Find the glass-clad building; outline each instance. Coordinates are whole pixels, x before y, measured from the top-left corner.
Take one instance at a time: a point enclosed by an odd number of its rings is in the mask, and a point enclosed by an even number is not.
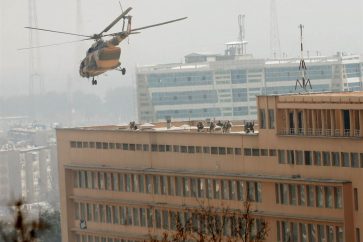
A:
[[[302,92],[303,89],[296,85],[296,80],[301,78],[301,72],[299,68],[299,59],[295,58],[274,60],[256,59],[249,55],[238,56],[216,55],[205,55],[193,53],[185,57],[185,63],[179,64],[169,64],[141,67],[137,67],[137,86],[138,118],[140,122],[149,122],[162,121],[166,119],[179,120],[211,119],[220,120],[255,120],[257,116],[256,105],[256,95],[267,94],[281,94]],[[312,87],[312,92],[333,91],[349,91],[362,90],[363,72],[363,64],[361,58],[357,55],[343,55],[337,52],[337,55],[328,57],[324,56],[309,57],[305,61],[308,69],[307,74],[311,81]]]

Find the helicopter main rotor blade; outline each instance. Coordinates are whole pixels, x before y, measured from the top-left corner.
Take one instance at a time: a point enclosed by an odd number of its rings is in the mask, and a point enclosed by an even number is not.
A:
[[[36,46],[21,48],[17,50],[25,50],[29,49],[42,48],[46,47],[57,46],[67,44],[80,42],[88,40],[92,40],[93,38],[90,37],[90,38],[78,40],[73,41],[63,42],[59,43],[51,44]]]
[[[129,13],[132,9],[131,7],[128,8],[118,17],[110,24],[98,35],[100,36],[105,32],[107,32],[109,30],[118,22]]]
[[[188,17],[182,17],[184,18],[180,18],[164,22],[152,25],[142,27],[133,29],[132,28],[131,32],[140,30],[149,28],[158,26],[167,24],[183,20],[187,18]]]
[[[90,37],[92,36],[86,35],[78,34],[66,32],[52,30],[39,28],[31,27],[23,27],[25,28],[33,30],[36,30],[43,31],[56,33],[70,35],[84,37]]]

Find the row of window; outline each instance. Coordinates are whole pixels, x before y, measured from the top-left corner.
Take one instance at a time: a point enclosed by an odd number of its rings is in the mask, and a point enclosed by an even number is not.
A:
[[[131,240],[127,240],[120,238],[113,237],[99,236],[90,235],[82,234],[76,234],[76,242],[139,242],[141,241]]]
[[[312,151],[290,150],[278,150],[278,161],[280,164],[303,165],[329,166],[359,168],[363,168],[363,153],[359,153],[353,152],[352,153],[346,152],[341,152],[319,151]]]
[[[208,223],[206,215],[202,212],[185,210],[186,211],[182,211],[154,208],[145,208],[99,204],[76,202],[75,205],[75,218],[78,220],[83,220],[87,222],[103,223],[125,225],[170,230],[176,230],[178,224],[183,225],[191,225],[193,232],[199,232],[208,233]],[[217,222],[212,224],[221,227],[217,229],[223,229],[223,235],[228,236],[235,236],[236,231],[239,226],[244,227],[245,220],[243,218],[233,214],[229,215],[222,214],[220,215],[211,215],[214,219],[212,220]],[[261,220],[255,219],[253,224],[258,230],[261,225]]]
[[[213,199],[234,200],[243,201],[247,199],[250,201],[261,202],[262,187],[261,183],[253,181],[247,181],[227,179],[221,179],[201,178],[182,176],[172,176],[140,174],[127,174],[112,172],[78,171],[74,171],[74,187],[81,188],[105,190],[120,192],[134,192],[161,195],[176,196],[191,197]]]
[[[344,242],[344,234],[343,227],[330,225],[316,224],[310,224],[282,221],[277,221],[277,242]]]
[[[190,146],[176,145],[154,144],[138,144],[118,143],[98,142],[76,141],[70,141],[70,148],[88,148],[105,149],[109,149],[113,150],[115,149],[129,151],[142,151],[147,152],[151,150],[151,152],[163,152],[198,153],[218,155],[241,155],[241,148],[227,147],[220,147],[198,146]]]
[[[319,186],[299,184],[283,184],[275,183],[276,203],[278,204],[291,205],[306,206],[310,207],[327,208],[342,208],[342,188],[334,186]]]

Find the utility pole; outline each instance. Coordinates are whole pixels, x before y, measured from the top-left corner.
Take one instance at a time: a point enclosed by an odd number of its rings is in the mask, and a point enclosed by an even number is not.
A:
[[[312,88],[312,86],[307,74],[307,69],[304,58],[303,53],[303,30],[304,26],[301,24],[299,25],[300,33],[300,45],[301,51],[300,58],[301,56],[299,68],[301,75],[301,80],[297,79],[296,81],[295,90],[296,90],[298,83],[300,87],[304,89],[305,93],[307,91],[307,87],[309,84],[311,90]]]

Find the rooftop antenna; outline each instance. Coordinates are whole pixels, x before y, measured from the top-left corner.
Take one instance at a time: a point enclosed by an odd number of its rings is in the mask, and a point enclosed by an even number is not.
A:
[[[240,51],[239,49],[240,53],[238,53],[243,55],[246,54],[245,34],[245,16],[244,14],[242,15],[238,15],[239,32],[238,39],[241,43],[241,48]]]
[[[277,17],[276,4],[276,0],[271,0],[270,5],[270,46],[271,56],[273,59],[280,58],[281,56],[280,42],[279,35],[278,24]]]
[[[296,91],[298,83],[300,87],[304,89],[305,93],[309,84],[311,90],[312,88],[312,86],[307,74],[307,69],[304,58],[303,53],[303,30],[304,26],[301,24],[298,26],[300,30],[301,54],[301,57],[300,62],[299,69],[301,72],[301,80],[297,79],[296,81],[295,89]]]

